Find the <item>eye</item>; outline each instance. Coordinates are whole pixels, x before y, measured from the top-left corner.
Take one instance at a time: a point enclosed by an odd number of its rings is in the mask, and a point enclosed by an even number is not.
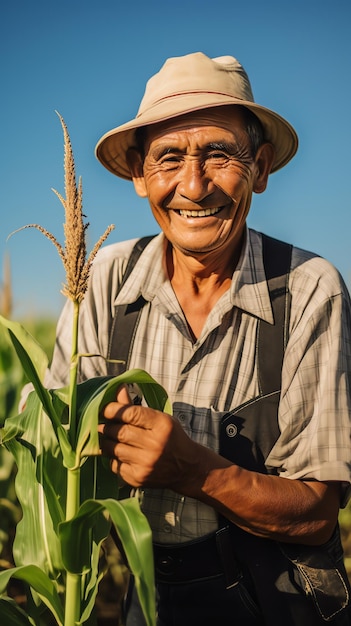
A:
[[[162,169],[167,170],[173,169],[179,166],[182,160],[182,156],[176,153],[168,153],[164,155],[158,160],[158,167],[159,165]]]
[[[213,153],[209,153],[208,158],[217,159],[223,158],[227,158],[229,156],[222,152],[211,152]]]
[[[180,159],[181,158],[177,155],[171,155],[171,154],[162,158],[161,161],[162,163],[167,162],[178,162]]]
[[[229,156],[226,152],[215,150],[217,151],[212,151],[206,154],[206,160],[209,161],[220,163],[223,163],[227,161],[229,157]]]

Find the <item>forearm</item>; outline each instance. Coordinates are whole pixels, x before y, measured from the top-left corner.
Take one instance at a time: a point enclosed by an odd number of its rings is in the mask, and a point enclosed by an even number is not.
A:
[[[199,448],[199,455],[193,469],[191,482],[187,481],[187,485],[181,489],[185,494],[207,503],[228,519],[250,533],[263,537],[281,541],[310,544],[321,544],[328,540],[336,524],[339,506],[339,483],[324,483],[316,481],[305,482],[261,474],[243,469],[210,451]]]
[[[118,398],[125,394],[124,403],[118,402],[109,403],[103,412],[107,422],[99,427],[103,453],[113,459],[112,469],[120,474],[127,483],[135,487],[168,488],[181,494],[204,502],[241,528],[255,535],[281,541],[319,545],[328,540],[336,524],[339,507],[339,484],[314,481],[305,482],[252,472],[233,464],[213,451],[191,440],[184,432],[178,421],[168,415],[152,409],[130,405],[127,392],[121,388]]]

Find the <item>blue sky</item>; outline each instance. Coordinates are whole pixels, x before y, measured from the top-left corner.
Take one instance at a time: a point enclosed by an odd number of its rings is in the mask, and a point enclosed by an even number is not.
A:
[[[230,54],[238,58],[249,74],[256,101],[275,110],[289,120],[297,130],[300,142],[298,154],[287,167],[271,176],[267,191],[255,197],[249,218],[249,226],[326,256],[340,271],[349,286],[351,280],[350,131],[351,7],[349,0],[264,1],[208,0],[149,1],[89,0],[5,0],[0,11],[1,113],[0,264],[7,253],[10,257],[14,298],[14,317],[50,315],[57,317],[64,301],[60,291],[64,275],[55,248],[36,230],[24,230],[6,241],[8,234],[28,223],[39,223],[50,231],[63,243],[63,210],[51,187],[63,192],[63,144],[61,128],[55,110],[59,111],[67,123],[73,145],[77,174],[83,179],[84,211],[90,223],[88,244],[89,250],[109,223],[116,224],[110,242],[157,232],[157,228],[146,201],[136,197],[131,184],[115,177],[102,167],[94,156],[95,144],[103,133],[135,116],[147,79],[160,68],[166,58],[200,50],[211,56]]]

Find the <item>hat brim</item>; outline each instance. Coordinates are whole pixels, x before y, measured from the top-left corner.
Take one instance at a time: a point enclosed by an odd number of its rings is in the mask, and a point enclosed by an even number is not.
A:
[[[180,112],[178,97],[160,101],[150,109],[145,111],[133,120],[115,128],[104,134],[96,146],[95,153],[98,159],[109,171],[118,176],[128,180],[132,179],[127,162],[127,152],[130,148],[135,147],[135,130],[139,128],[155,124],[199,110],[220,106],[233,105],[243,106],[253,112],[260,120],[264,128],[265,140],[273,145],[275,150],[275,157],[271,172],[277,171],[289,162],[296,153],[298,146],[297,134],[291,125],[283,118],[273,111],[250,101],[245,101],[222,94],[205,94],[194,93],[186,95],[180,93],[182,109]]]

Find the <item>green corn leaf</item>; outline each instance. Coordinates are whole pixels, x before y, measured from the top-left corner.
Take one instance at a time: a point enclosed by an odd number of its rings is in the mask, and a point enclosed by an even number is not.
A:
[[[88,577],[84,582],[84,588],[83,601],[81,604],[81,624],[85,624],[93,626],[96,626],[95,620],[90,622],[92,612],[94,608],[99,585],[100,582],[106,573],[107,569],[107,565],[102,568],[101,565],[101,551],[99,545],[93,544],[91,554],[91,570]]]
[[[10,598],[6,597],[2,597],[0,600],[0,623],[6,626],[35,626],[35,622],[31,620],[27,614]]]
[[[167,393],[164,388],[151,377],[148,373],[141,369],[131,369],[117,377],[119,385],[124,384],[136,384],[139,386],[148,405],[153,408],[167,413],[172,414],[172,408]],[[115,389],[109,388],[108,392],[104,401],[110,401],[114,400]]]
[[[4,327],[0,325],[0,426],[2,426],[6,418],[16,413],[20,394],[20,390],[24,383],[24,374],[20,363],[13,347],[9,339],[8,332]]]
[[[57,575],[57,571],[62,569],[61,555],[57,532],[58,524],[64,519],[66,478],[66,472],[62,464],[62,456],[50,421],[47,417],[36,394],[32,393],[29,397],[24,412],[17,418],[9,418],[5,424],[5,446],[12,453],[18,469],[15,481],[16,493],[20,503],[23,513],[22,519],[17,526],[13,550],[15,560],[17,565],[26,565],[34,563],[53,576]],[[17,428],[13,426],[6,430],[7,422],[16,424]],[[9,432],[13,434],[12,438],[9,437]],[[23,434],[18,437],[18,432]]]
[[[3,594],[11,578],[14,578],[25,582],[37,593],[39,597],[51,611],[57,621],[58,626],[63,626],[64,615],[62,606],[54,583],[41,569],[34,565],[27,565],[0,572],[0,594]],[[1,620],[1,624],[7,624],[7,622]],[[0,611],[4,608],[0,604]],[[2,616],[1,611],[0,616]]]
[[[17,322],[9,320],[0,315],[0,322],[4,327],[8,329],[10,338],[20,359],[21,360],[24,355],[25,359],[25,364],[21,361],[27,375],[29,380],[32,382],[32,371],[34,368],[36,375],[40,381],[43,381],[48,364],[48,358],[46,354],[39,344],[34,338],[22,325]],[[31,355],[29,364],[26,356],[23,352]],[[17,341],[21,347],[14,344],[14,337]]]
[[[80,408],[80,417],[77,448],[76,450],[77,458],[77,463],[86,456],[99,454],[99,442],[97,428],[100,412],[102,407],[109,402],[115,400],[117,389],[123,384],[137,384],[144,396],[148,406],[171,414],[171,406],[166,392],[163,387],[156,382],[151,376],[141,369],[134,369],[126,372],[119,376],[112,378],[105,377],[94,379],[78,385],[79,391],[78,398],[84,397],[83,403]],[[100,380],[100,387],[98,384]]]
[[[156,620],[154,569],[152,542],[152,535],[150,527],[146,518],[140,509],[139,503],[136,498],[129,498],[129,499],[117,501],[110,499],[101,502],[108,512],[118,534],[130,568],[135,578],[135,585],[143,612],[148,626],[155,626]]]
[[[81,615],[79,623],[85,623],[90,617],[95,604],[99,583],[105,573],[100,567],[101,547],[102,543],[109,534],[111,524],[103,513],[103,509],[99,506],[90,506],[84,503],[80,509],[76,517],[60,525],[59,530],[62,553],[65,569],[72,574],[80,575],[81,581],[81,600],[80,609]]]
[[[70,445],[67,434],[62,425],[53,405],[51,393],[44,387],[43,382],[48,363],[46,354],[34,338],[26,331],[22,325],[16,322],[10,321],[0,315],[0,321],[8,330],[9,336],[26,375],[32,384],[39,398],[46,413],[52,422],[63,453],[64,460],[66,467],[71,467],[75,458]]]
[[[141,511],[137,499],[131,498],[126,500],[118,501],[113,499],[99,500],[90,500],[83,503],[75,517],[67,522],[63,522],[59,528],[62,550],[62,555],[66,568],[73,572],[86,571],[91,567],[90,538],[93,534],[95,542],[102,541],[103,535],[107,536],[108,524],[102,512],[107,511],[118,533],[131,570],[135,578],[135,583],[139,598],[148,626],[155,626],[155,595],[153,562],[152,539],[151,530],[146,518]]]
[[[108,536],[110,528],[110,524],[103,514],[103,508],[96,501],[88,500],[82,504],[76,516],[70,520],[61,523],[59,527],[59,534],[61,543],[62,557],[65,569],[70,572],[77,574],[86,573],[91,567],[91,541],[98,545]]]
[[[81,474],[80,494],[81,494],[80,502],[91,499],[99,499],[112,498],[119,499],[122,497],[128,497],[130,492],[130,486],[127,493],[121,494],[120,485],[123,481],[111,471],[109,460],[105,457],[99,456],[92,456],[87,458],[80,470]]]

